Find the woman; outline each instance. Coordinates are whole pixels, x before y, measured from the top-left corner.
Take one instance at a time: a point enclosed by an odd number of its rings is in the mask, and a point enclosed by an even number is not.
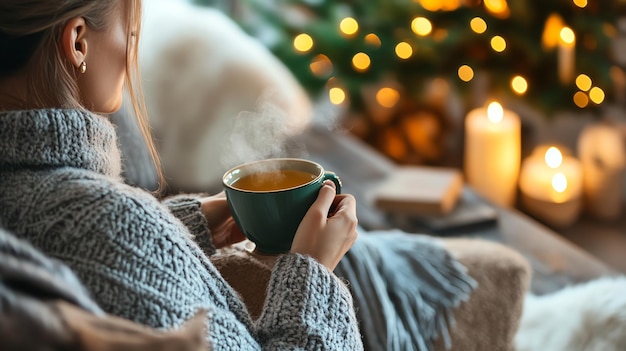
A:
[[[207,339],[213,349],[363,349],[349,292],[332,271],[356,238],[355,200],[351,195],[335,195],[332,183],[326,183],[299,227],[290,252],[280,257],[274,267],[262,316],[253,324],[242,302],[206,258],[218,248],[243,239],[230,216],[223,196],[196,198],[176,198],[162,204],[149,194],[125,185],[120,178],[120,158],[114,128],[105,115],[120,108],[124,87],[131,93],[137,115],[143,116],[143,107],[132,78],[136,68],[136,55],[141,9],[141,0],[3,0],[0,4],[0,186],[0,219],[11,230],[49,255],[61,259],[73,269],[105,311],[152,327],[169,328],[178,326],[200,309],[207,309]],[[332,206],[334,215],[326,217]]]

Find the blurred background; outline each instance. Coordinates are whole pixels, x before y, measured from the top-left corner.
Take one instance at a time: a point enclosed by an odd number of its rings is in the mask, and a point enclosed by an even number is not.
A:
[[[279,149],[263,150],[266,145],[279,146],[287,137],[297,135],[308,122],[330,115],[332,127],[356,137],[399,166],[428,166],[462,171],[466,183],[497,206],[520,210],[626,273],[626,219],[623,212],[626,196],[626,0],[185,0],[150,0],[141,64],[149,111],[170,185],[181,190],[203,190],[218,182],[223,170],[249,157],[260,158],[281,155]],[[266,100],[277,109],[259,107],[258,100],[270,86],[278,92]],[[246,143],[230,164],[218,157],[234,150]],[[196,10],[179,10],[173,3],[193,3]],[[243,115],[239,112],[257,109],[257,113]],[[257,138],[261,129],[268,137]],[[270,115],[276,117],[264,124]]]

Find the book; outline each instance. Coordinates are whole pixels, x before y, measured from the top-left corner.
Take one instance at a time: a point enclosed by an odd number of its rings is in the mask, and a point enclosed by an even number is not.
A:
[[[420,166],[400,166],[374,190],[373,197],[374,206],[380,210],[394,214],[406,214],[420,217],[445,215],[451,212],[457,204],[463,188],[463,179],[460,171],[450,168],[444,168]]]

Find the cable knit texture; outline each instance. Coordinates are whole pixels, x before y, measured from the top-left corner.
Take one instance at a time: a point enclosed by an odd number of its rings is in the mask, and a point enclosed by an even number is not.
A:
[[[106,118],[77,110],[31,110],[24,111],[0,112],[0,219],[6,227],[33,244],[47,254],[68,264],[87,287],[100,306],[107,312],[157,328],[170,328],[179,326],[199,308],[207,309],[208,340],[214,350],[291,349],[312,350],[339,349],[360,350],[362,346],[350,295],[344,284],[324,267],[309,257],[291,254],[279,258],[272,273],[266,303],[261,317],[256,323],[252,322],[241,300],[222,278],[193,238],[202,238],[205,252],[213,250],[205,223],[198,220],[193,201],[171,202],[173,212],[146,192],[123,184],[120,178],[120,158],[114,128]]]
[[[177,195],[163,200],[163,203],[169,208],[173,215],[180,219],[189,230],[192,235],[192,239],[197,243],[207,256],[215,254],[216,250],[212,242],[212,237],[206,234],[208,230],[208,225],[206,219],[201,210],[201,203],[197,196],[189,195]]]

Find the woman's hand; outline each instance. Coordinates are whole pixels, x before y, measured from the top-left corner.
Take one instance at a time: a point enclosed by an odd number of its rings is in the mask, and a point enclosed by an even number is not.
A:
[[[201,208],[207,220],[209,228],[211,232],[213,245],[218,249],[230,245],[237,243],[245,239],[245,237],[236,224],[233,219],[228,206],[225,194],[223,191],[216,195],[200,199],[201,203]]]
[[[332,271],[352,245],[358,236],[357,231],[356,201],[352,195],[336,195],[334,182],[326,181],[321,188],[317,198],[303,219],[298,228],[291,247],[291,252],[309,255]]]

